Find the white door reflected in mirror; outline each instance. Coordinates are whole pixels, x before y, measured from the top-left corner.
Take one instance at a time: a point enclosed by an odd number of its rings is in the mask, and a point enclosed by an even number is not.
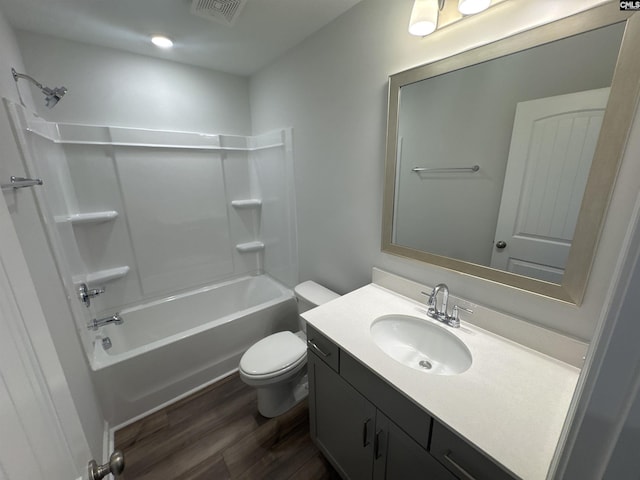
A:
[[[490,267],[555,283],[561,283],[574,232],[610,89],[604,88],[522,102],[517,106],[495,237],[495,242]]]

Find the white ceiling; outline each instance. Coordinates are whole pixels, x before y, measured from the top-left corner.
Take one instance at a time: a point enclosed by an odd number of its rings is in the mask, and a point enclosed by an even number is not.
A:
[[[191,0],[0,0],[0,9],[14,28],[45,34],[85,43],[89,43],[172,60],[240,75],[251,75],[362,0],[249,0],[232,27],[190,14]],[[159,33],[168,36],[174,41],[174,47],[169,51],[158,49],[149,42],[150,35]]]

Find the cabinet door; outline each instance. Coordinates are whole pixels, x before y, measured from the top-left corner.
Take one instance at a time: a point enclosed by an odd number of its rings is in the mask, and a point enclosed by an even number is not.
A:
[[[377,410],[374,440],[374,480],[416,480],[420,479],[429,480],[455,480],[457,479],[442,466],[423,448],[414,440],[381,412]]]
[[[310,428],[311,437],[322,452],[339,472],[344,479],[358,480],[371,479],[373,471],[373,442],[376,410],[374,406],[369,402],[317,356],[309,351],[308,356]]]

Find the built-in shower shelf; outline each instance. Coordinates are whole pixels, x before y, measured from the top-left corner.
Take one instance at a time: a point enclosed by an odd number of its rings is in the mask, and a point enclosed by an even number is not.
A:
[[[237,209],[251,209],[260,208],[262,205],[262,199],[244,199],[242,200],[233,200],[231,203],[232,206]]]
[[[241,253],[249,253],[256,252],[264,250],[265,246],[263,242],[259,241],[251,241],[253,242],[242,243],[236,245],[236,249]]]
[[[62,223],[65,222],[69,222],[75,225],[77,224],[100,223],[115,220],[118,216],[118,212],[114,210],[105,211],[82,213],[56,217],[56,222]]]
[[[75,282],[73,283],[80,283],[83,281],[89,286],[97,285],[119,279],[125,277],[130,271],[130,266],[122,266],[88,273],[84,278],[77,282],[78,279],[74,278]]]

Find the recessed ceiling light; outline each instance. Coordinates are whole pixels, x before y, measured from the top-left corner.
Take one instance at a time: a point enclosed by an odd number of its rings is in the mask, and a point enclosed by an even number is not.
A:
[[[174,45],[173,44],[172,40],[167,37],[159,35],[156,35],[151,38],[152,43],[161,48],[170,48]]]

